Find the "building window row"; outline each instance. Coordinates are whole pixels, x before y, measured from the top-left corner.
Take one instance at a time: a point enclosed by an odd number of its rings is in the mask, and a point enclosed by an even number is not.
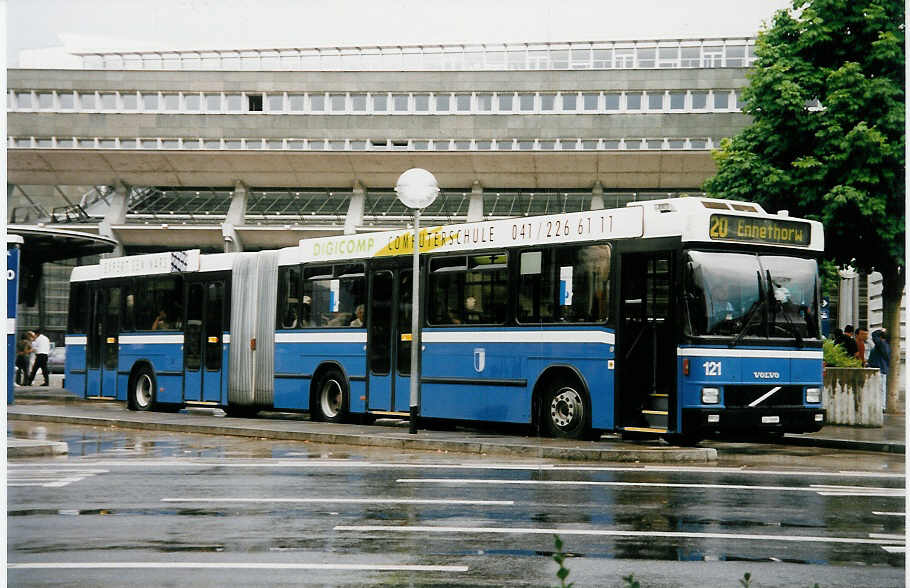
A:
[[[402,71],[553,70],[585,70],[748,67],[755,62],[754,40],[750,38],[648,41],[498,44],[373,47],[341,47],[226,50],[110,52],[77,53],[85,69],[223,70],[379,71],[386,70]]]
[[[265,150],[288,151],[567,151],[632,150],[701,150],[719,148],[721,138],[703,137],[672,138],[668,137],[639,138],[635,137],[603,138],[513,138],[491,139],[377,139],[373,140],[353,139],[280,139],[252,138],[219,139],[197,138],[121,138],[99,137],[9,137],[7,145],[12,149],[117,149],[140,150]]]
[[[8,110],[14,111],[218,114],[268,113],[277,114],[333,114],[356,115],[391,114],[413,115],[446,114],[529,114],[651,112],[687,112],[738,111],[743,107],[741,91],[730,89],[702,90],[588,91],[530,92],[449,92],[429,93],[379,92],[311,92],[299,93],[279,92],[267,93],[143,92],[10,90],[8,94]]]

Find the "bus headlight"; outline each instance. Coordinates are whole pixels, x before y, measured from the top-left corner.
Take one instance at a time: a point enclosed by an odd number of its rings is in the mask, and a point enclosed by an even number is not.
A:
[[[806,388],[806,403],[821,403],[821,388]]]
[[[719,388],[710,387],[706,387],[701,390],[702,402],[704,404],[719,404],[720,393]]]

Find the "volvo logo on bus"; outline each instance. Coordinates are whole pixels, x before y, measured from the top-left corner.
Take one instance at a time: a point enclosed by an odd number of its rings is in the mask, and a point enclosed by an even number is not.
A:
[[[475,371],[479,373],[484,371],[485,365],[485,348],[474,348],[474,367]]]
[[[778,372],[759,371],[755,371],[753,374],[754,378],[759,379],[780,379],[780,373]]]

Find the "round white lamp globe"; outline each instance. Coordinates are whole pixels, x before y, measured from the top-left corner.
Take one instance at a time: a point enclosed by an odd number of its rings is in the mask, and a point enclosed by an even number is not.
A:
[[[407,207],[413,209],[423,209],[434,202],[439,192],[438,182],[431,172],[420,168],[412,168],[402,173],[395,186],[395,191],[399,200]]]

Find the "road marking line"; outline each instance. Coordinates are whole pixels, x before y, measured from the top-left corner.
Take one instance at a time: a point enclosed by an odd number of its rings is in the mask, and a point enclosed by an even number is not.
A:
[[[37,474],[60,473],[100,474],[109,472],[109,470],[95,469],[97,470],[88,470],[80,468],[74,468],[60,469],[56,468],[34,469],[19,469],[11,467],[8,467],[8,471],[17,475],[22,474]]]
[[[891,539],[895,541],[900,543],[905,541],[906,536],[901,534],[891,534],[873,533],[869,533],[869,538],[882,539]]]
[[[307,563],[237,563],[181,562],[37,562],[33,563],[8,563],[8,569],[154,569],[158,568],[179,569],[245,569],[268,570],[277,569],[300,570],[380,571],[454,572],[468,572],[469,566],[447,565],[371,564],[329,564]]]
[[[482,464],[394,463],[331,460],[322,461],[278,459],[245,463],[235,463],[211,461],[193,461],[194,457],[181,460],[167,459],[101,460],[84,463],[68,463],[67,467],[219,467],[246,468],[292,468],[413,469],[492,470],[522,471],[597,472],[616,472],[647,473],[662,472],[708,474],[815,477],[838,477],[904,479],[906,475],[895,473],[845,471],[827,472],[752,470],[730,467],[643,466],[625,467],[593,466],[565,466],[557,464],[529,464],[491,463]],[[36,467],[35,463],[7,465],[10,471],[20,467]]]
[[[849,492],[831,492],[823,491],[818,493],[817,495],[829,497],[882,497],[901,498],[906,495],[902,492],[898,493],[886,492],[878,492],[880,493],[870,492],[857,493]]]
[[[635,537],[653,537],[740,540],[753,540],[799,542],[864,544],[884,545],[883,544],[903,543],[903,538],[897,540],[866,538],[806,536],[742,534],[687,532],[668,532],[621,530],[541,528],[477,527],[433,526],[393,526],[371,525],[338,525],[332,529],[336,531],[357,531],[450,533],[513,534],[581,535]]]
[[[508,506],[516,504],[511,500],[478,500],[432,499],[354,498],[213,498],[205,497],[191,498],[162,498],[160,502],[177,503],[191,502],[218,503],[289,503],[318,504],[322,503],[333,504],[401,504],[430,505],[459,505]]]
[[[670,488],[760,490],[799,492],[810,492],[824,495],[828,494],[814,487],[760,486],[729,484],[669,483],[600,481],[548,480],[518,480],[454,478],[400,478],[395,481],[401,483],[415,483],[465,485],[540,485],[573,486],[639,487]],[[872,496],[902,496],[905,490],[901,488],[869,488],[869,492],[855,495]],[[833,495],[841,495],[839,492]]]
[[[815,484],[810,486],[814,488],[826,490],[849,491],[862,491],[871,490],[875,491],[880,490],[883,488],[878,488],[862,486],[838,485],[825,485]],[[892,488],[893,490],[904,491],[904,488]]]
[[[888,512],[872,511],[872,514],[882,516],[894,516],[905,517],[907,513],[899,512]]]
[[[883,545],[882,548],[886,551],[890,553],[907,553],[907,546],[891,546]]]
[[[76,476],[74,477],[64,478],[56,482],[44,484],[44,487],[63,487],[68,485],[72,483],[78,482],[86,478],[82,476]]]

